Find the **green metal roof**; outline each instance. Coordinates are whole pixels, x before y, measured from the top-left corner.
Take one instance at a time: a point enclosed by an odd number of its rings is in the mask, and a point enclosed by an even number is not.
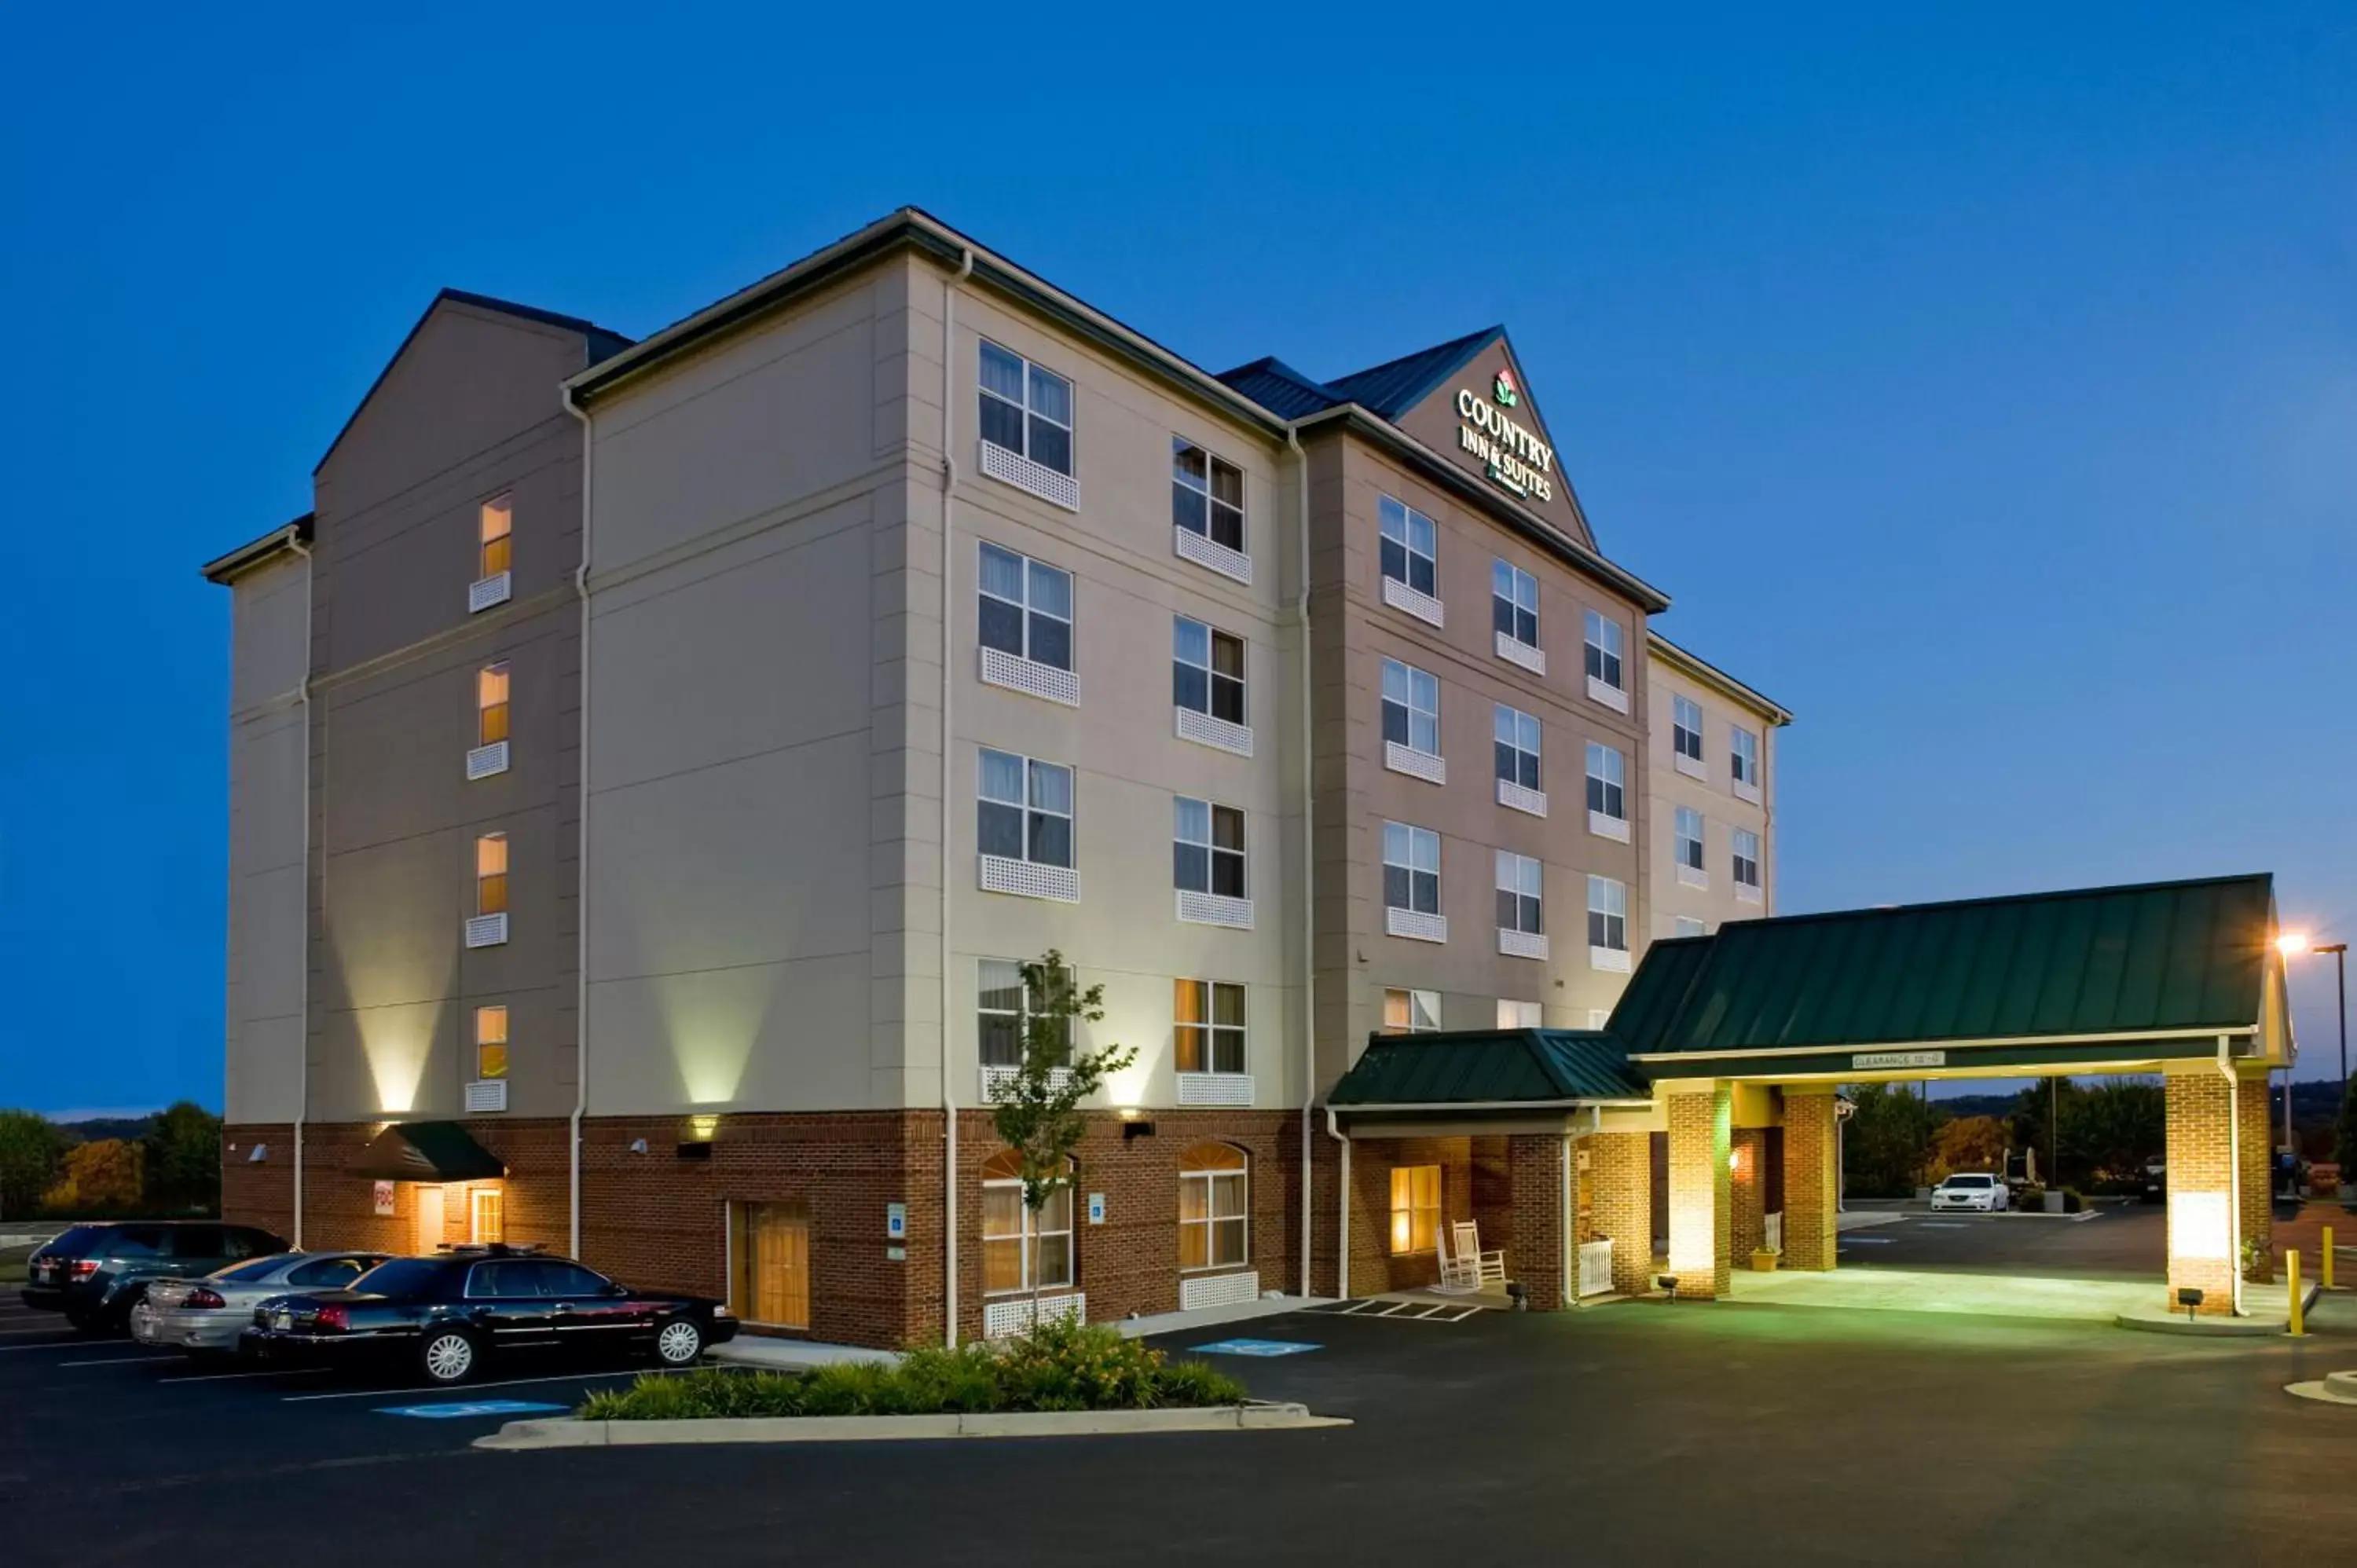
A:
[[[1727,923],[1711,937],[1653,943],[1609,1026],[1630,1054],[1784,1050],[1873,1045],[2200,1033],[2259,1026],[2275,918],[2271,875],[2255,875]]]
[[[1651,1090],[1630,1070],[1621,1049],[1606,1032],[1521,1029],[1374,1036],[1356,1064],[1339,1080],[1327,1098],[1336,1107],[1645,1100]]]

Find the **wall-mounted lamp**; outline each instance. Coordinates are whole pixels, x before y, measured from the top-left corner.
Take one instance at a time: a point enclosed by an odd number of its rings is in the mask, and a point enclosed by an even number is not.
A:
[[[1156,1125],[1152,1121],[1135,1119],[1137,1114],[1133,1112],[1125,1114],[1123,1122],[1123,1136],[1125,1142],[1140,1137],[1151,1137],[1156,1135]]]
[[[689,1117],[690,1136],[697,1141],[708,1143],[716,1136],[719,1117],[716,1114],[698,1114]]]
[[[629,1144],[629,1152],[634,1155],[643,1155],[649,1153],[649,1143],[644,1137],[635,1139]]]
[[[268,1144],[258,1143],[251,1147],[246,1163],[262,1163],[266,1159],[268,1153]]]

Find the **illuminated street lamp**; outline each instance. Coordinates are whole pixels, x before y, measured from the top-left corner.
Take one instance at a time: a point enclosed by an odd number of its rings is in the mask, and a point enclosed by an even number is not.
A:
[[[2342,1099],[2347,1097],[2349,1075],[2347,1052],[2348,1037],[2348,1017],[2345,965],[2348,945],[2345,941],[2328,944],[2313,944],[2306,932],[2285,932],[2277,938],[2276,947],[2286,960],[2311,951],[2320,955],[2330,954],[2336,958],[2336,984],[2339,1010],[2339,1063]],[[2286,1096],[2287,1133],[2291,1122],[2289,1073],[2287,1068]]]

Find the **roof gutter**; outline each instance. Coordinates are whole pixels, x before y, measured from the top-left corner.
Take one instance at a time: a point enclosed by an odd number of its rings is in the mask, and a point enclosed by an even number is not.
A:
[[[1537,1101],[1448,1101],[1368,1103],[1351,1102],[1328,1103],[1329,1119],[1339,1113],[1464,1112],[1517,1112],[1619,1107],[1650,1107],[1652,1103],[1652,1097],[1578,1097]]]
[[[2224,1027],[2201,1026],[2163,1030],[2082,1035],[2006,1036],[1972,1039],[1907,1042],[1868,1042],[1850,1045],[1630,1053],[1629,1061],[1670,1062],[1764,1057],[1788,1058],[1865,1054],[1887,1051],[1972,1049],[2053,1046],[2144,1044],[2256,1036],[2258,1025]]]
[[[1490,489],[1472,474],[1361,404],[1351,402],[1291,422],[1293,429],[1310,433],[1329,425],[1340,425],[1409,461],[1424,477],[1463,499],[1487,510],[1517,532],[1566,564],[1624,594],[1651,615],[1666,610],[1672,602],[1665,594],[1564,532],[1537,513]]]
[[[1649,628],[1647,633],[1648,650],[1689,676],[1717,688],[1721,693],[1750,706],[1781,727],[1792,724],[1794,715],[1782,705]]]

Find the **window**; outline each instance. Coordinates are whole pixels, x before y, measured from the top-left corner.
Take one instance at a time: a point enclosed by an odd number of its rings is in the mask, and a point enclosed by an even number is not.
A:
[[[1385,908],[1427,914],[1438,914],[1439,836],[1432,831],[1388,821],[1383,826],[1383,888]]]
[[[978,840],[981,854],[1069,869],[1073,866],[1073,779],[1070,768],[985,748],[980,751]]]
[[[1541,726],[1538,718],[1502,703],[1495,706],[1493,732],[1496,778],[1533,791],[1541,791]]]
[[[1756,793],[1760,786],[1759,737],[1755,732],[1738,725],[1730,727],[1730,777],[1737,785],[1748,787]]]
[[[504,1079],[508,1075],[509,1009],[504,1005],[482,1005],[474,1009],[474,1029],[477,1079],[482,1080]]]
[[[1013,961],[984,959],[977,961],[978,1048],[981,1064],[986,1067],[1020,1067],[1024,1058],[1027,1020],[1034,1014],[1033,1000],[1025,984],[1022,964]],[[1056,1021],[1060,1037],[1059,1058],[1069,1059],[1071,1048],[1071,1019],[1068,1015]],[[1072,971],[1066,969],[1066,983],[1071,983]]]
[[[1037,1215],[1025,1207],[1019,1164],[1010,1151],[993,1157],[984,1167],[983,1203],[984,1289],[991,1294],[1045,1289],[1067,1287],[1072,1283],[1071,1166]]]
[[[1543,868],[1540,860],[1501,850],[1496,853],[1497,922],[1500,929],[1534,936],[1543,934]]]
[[[1705,869],[1704,821],[1701,813],[1689,808],[1678,807],[1674,813],[1675,862],[1680,867],[1699,871]]]
[[[1180,1268],[1186,1270],[1240,1265],[1247,1261],[1247,1160],[1243,1151],[1223,1144],[1204,1144],[1189,1148],[1182,1157],[1179,1180]]]
[[[1591,875],[1588,879],[1588,939],[1591,948],[1625,951],[1627,948],[1626,925],[1626,886],[1614,879]]]
[[[982,646],[1067,671],[1073,670],[1072,579],[1069,574],[987,542],[980,545],[979,637]]]
[[[1241,810],[1187,797],[1175,798],[1174,879],[1177,889],[1237,898],[1248,897],[1243,832],[1243,814]]]
[[[1245,725],[1245,647],[1242,639],[1183,617],[1174,619],[1174,703],[1178,708],[1191,710],[1234,725]]]
[[[1439,1027],[1439,996],[1437,991],[1388,987],[1384,993],[1383,1033],[1410,1033],[1437,1031]]]
[[[1382,666],[1382,724],[1384,741],[1436,757],[1440,750],[1437,708],[1437,679],[1428,672],[1387,658]]]
[[[1732,868],[1733,881],[1738,886],[1757,889],[1760,884],[1760,841],[1757,833],[1748,830],[1737,829],[1732,833]]]
[[[510,735],[510,667],[503,661],[482,668],[478,674],[479,746],[489,746],[507,740]]]
[[[1624,690],[1622,657],[1623,629],[1618,622],[1608,619],[1594,610],[1585,611],[1585,670],[1588,679],[1614,691]]]
[[[1178,1072],[1243,1074],[1245,1070],[1245,986],[1235,983],[1181,979],[1174,981],[1174,1030]]]
[[[1705,920],[1692,917],[1679,916],[1673,918],[1673,936],[1678,938],[1700,937],[1707,933]]]
[[[1502,1029],[1535,1028],[1544,1026],[1542,1004],[1500,998],[1497,1004],[1497,1027]]]
[[[470,1191],[469,1240],[475,1244],[488,1244],[504,1242],[503,1193],[498,1188],[478,1187]],[[567,1275],[552,1280],[544,1279],[540,1291],[544,1294],[575,1294],[576,1291],[565,1287],[575,1283]]]
[[[1173,490],[1174,521],[1178,527],[1239,553],[1244,551],[1243,486],[1241,470],[1182,439],[1173,438]]]
[[[1587,804],[1590,812],[1619,821],[1626,821],[1625,781],[1625,757],[1618,749],[1599,743],[1589,742],[1587,746]]]
[[[1391,1221],[1390,1251],[1394,1256],[1435,1250],[1437,1245],[1440,1208],[1440,1166],[1429,1165],[1394,1167],[1391,1174]]]
[[[479,510],[479,579],[492,578],[510,571],[511,564],[511,495],[502,494],[480,504]]]
[[[1385,579],[1397,582],[1427,597],[1437,597],[1437,529],[1433,520],[1385,494],[1379,500],[1381,572]]]
[[[1699,765],[1703,762],[1704,752],[1702,714],[1698,704],[1683,696],[1673,696],[1674,720],[1673,736],[1674,755],[1679,758]]]
[[[476,840],[477,914],[480,916],[502,913],[508,909],[509,848],[507,835],[503,832],[482,835]]]
[[[1501,559],[1493,561],[1493,628],[1496,633],[1520,644],[1534,648],[1538,647],[1538,591],[1535,577]]]
[[[980,347],[980,422],[982,439],[1068,477],[1072,475],[1073,417],[1071,382],[985,339]]]

